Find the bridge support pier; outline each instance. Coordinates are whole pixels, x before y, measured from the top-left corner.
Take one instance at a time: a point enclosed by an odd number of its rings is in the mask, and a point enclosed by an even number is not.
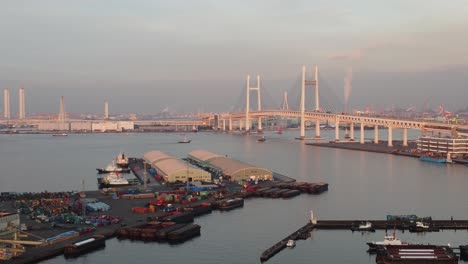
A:
[[[360,144],[364,144],[365,143],[364,140],[364,125],[365,127],[364,123],[361,123],[360,134]]]
[[[339,128],[340,124],[339,120],[338,118],[335,122],[335,141],[339,141],[340,139],[340,132],[339,134],[340,130],[339,132],[340,126]]]
[[[315,123],[315,138],[320,138],[320,121],[318,118]]]
[[[226,121],[227,120],[223,119],[223,125],[222,130],[225,131],[226,129]]]
[[[379,136],[378,125],[375,125],[374,128],[374,143],[377,144],[379,143]]]
[[[243,130],[243,120],[239,120],[239,130]]]
[[[354,123],[351,123],[350,126],[350,141],[354,141]]]
[[[406,147],[408,146],[408,136],[407,134],[408,130],[407,128],[403,128],[403,146]]]
[[[263,131],[262,126],[262,119],[260,116],[258,119],[258,127],[257,131],[260,132],[262,132]]]
[[[232,126],[232,118],[230,118],[229,121],[229,131],[232,131],[233,127]]]
[[[388,128],[388,146],[391,147],[393,146],[392,131],[393,133],[392,128],[390,125]]]

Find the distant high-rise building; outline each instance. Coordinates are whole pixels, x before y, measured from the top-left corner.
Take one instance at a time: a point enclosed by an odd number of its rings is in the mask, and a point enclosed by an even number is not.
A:
[[[9,89],[4,88],[6,89],[3,90],[4,100],[4,118],[6,119],[10,119],[10,98]]]
[[[109,119],[108,103],[106,100],[105,104],[104,113],[104,119]]]
[[[19,119],[24,119],[25,117],[25,97],[24,88],[20,88],[19,93]]]

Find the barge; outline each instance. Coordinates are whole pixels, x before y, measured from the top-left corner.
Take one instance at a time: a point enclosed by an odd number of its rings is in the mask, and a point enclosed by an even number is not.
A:
[[[208,214],[212,212],[212,208],[211,204],[207,203],[205,203],[197,206],[187,207],[184,208],[185,213],[186,212],[191,212],[195,218],[196,217],[204,214]]]
[[[432,245],[386,245],[383,251],[378,254],[376,258],[376,263],[379,264],[419,264],[417,263],[426,264],[434,263],[441,264],[454,264],[458,263],[458,258],[454,252],[449,247]]]
[[[101,235],[95,235],[91,238],[87,239],[77,242],[73,244],[68,244],[64,246],[64,256],[67,258],[71,258],[79,256],[88,252],[89,252],[105,247],[105,236]]]
[[[281,197],[284,198],[289,198],[297,196],[301,193],[300,192],[299,190],[289,190],[289,191],[282,193]]]
[[[244,199],[242,198],[233,198],[235,199],[230,199],[222,202],[219,207],[219,210],[226,211],[228,211],[239,207],[243,207],[244,205]]]
[[[168,222],[181,223],[190,223],[194,221],[194,214],[190,212],[175,212],[173,213],[169,213],[171,214],[161,217],[156,218],[160,221]]]
[[[169,233],[181,228],[182,228],[188,225],[189,224],[174,224],[172,225],[161,229],[156,232],[156,240],[163,241],[161,240],[166,240]]]
[[[194,224],[189,224],[185,226],[174,231],[167,233],[167,237],[170,242],[182,242],[193,237],[200,235],[200,229],[201,229],[200,225]]]

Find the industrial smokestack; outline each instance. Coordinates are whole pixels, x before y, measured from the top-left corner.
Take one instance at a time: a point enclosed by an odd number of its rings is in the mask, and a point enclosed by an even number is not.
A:
[[[104,115],[104,119],[109,119],[108,103],[107,100],[106,102],[105,100]]]
[[[19,119],[24,119],[25,117],[25,95],[24,88],[20,88],[19,93]]]
[[[4,119],[10,119],[10,97],[9,90],[5,88],[3,91],[4,101]]]

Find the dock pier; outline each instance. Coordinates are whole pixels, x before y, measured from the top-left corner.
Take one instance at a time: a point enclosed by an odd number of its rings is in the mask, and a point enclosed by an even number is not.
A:
[[[421,229],[415,228],[415,223],[408,221],[369,220],[316,220],[311,217],[311,221],[305,225],[272,246],[263,252],[260,257],[261,262],[265,262],[285,248],[288,241],[289,240],[307,239],[311,231],[315,229],[322,230],[351,230],[352,227],[355,227],[362,223],[369,222],[371,223],[373,228],[379,230],[397,230],[413,232],[437,232],[440,230],[468,230],[468,220],[432,220],[424,222],[430,226],[426,229]],[[359,233],[363,231],[355,231]]]
[[[307,224],[300,228],[296,231],[280,241],[269,248],[262,253],[260,258],[261,262],[267,261],[269,259],[278,253],[285,248],[288,241],[289,240],[291,240],[306,239],[310,233],[314,228],[314,224],[310,223],[307,223]]]

